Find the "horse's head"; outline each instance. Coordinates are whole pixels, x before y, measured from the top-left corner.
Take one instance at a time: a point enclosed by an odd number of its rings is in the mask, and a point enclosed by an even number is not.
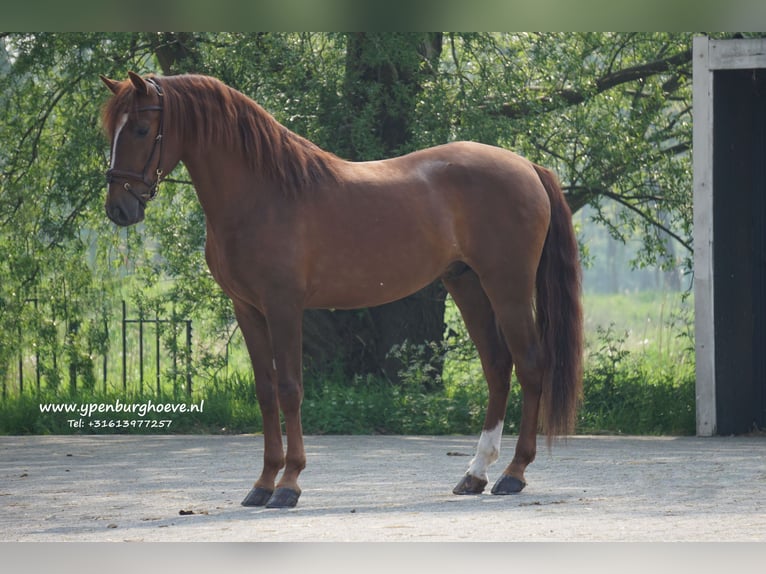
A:
[[[102,80],[114,95],[104,108],[104,127],[112,142],[110,166],[106,173],[108,184],[106,207],[107,216],[117,225],[126,226],[143,221],[146,204],[155,197],[164,169],[168,168],[167,154],[163,154],[164,141],[164,94],[160,83],[154,78],[143,78],[130,71],[128,80],[120,82],[101,76]]]

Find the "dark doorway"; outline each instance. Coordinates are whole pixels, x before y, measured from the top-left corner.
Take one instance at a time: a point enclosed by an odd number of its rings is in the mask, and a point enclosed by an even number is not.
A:
[[[766,427],[766,69],[715,70],[713,82],[713,182],[714,268],[716,406],[717,430],[719,434],[739,434]]]

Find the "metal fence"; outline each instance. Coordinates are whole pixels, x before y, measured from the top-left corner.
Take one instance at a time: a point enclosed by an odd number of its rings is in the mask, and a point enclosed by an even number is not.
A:
[[[18,348],[5,373],[0,373],[1,396],[58,389],[62,384],[67,384],[72,392],[84,386],[95,388],[98,384],[106,393],[109,389],[140,393],[153,392],[159,396],[170,392],[191,395],[193,388],[193,351],[192,344],[193,324],[191,319],[154,311],[150,315],[140,310],[130,313],[126,301],[121,301],[119,313],[110,313],[100,321],[101,336],[105,342],[100,349],[77,349],[74,343],[81,329],[82,318],[57,321],[38,299],[26,299],[26,304],[32,306],[35,316],[47,319],[48,331],[44,336],[41,321],[27,323],[23,329],[20,325],[16,334]],[[119,328],[119,345],[115,345],[112,336],[115,321]],[[119,352],[119,361],[114,361],[114,354]],[[48,343],[42,343],[47,335]]]
[[[157,395],[162,395],[161,376],[161,326],[166,325],[170,326],[172,330],[172,342],[170,346],[170,356],[172,363],[171,372],[175,375],[179,373],[178,364],[178,326],[184,327],[185,335],[185,386],[187,395],[192,396],[192,370],[191,366],[192,354],[192,321],[188,319],[173,318],[169,319],[160,318],[157,311],[153,318],[147,318],[141,313],[134,319],[128,318],[126,301],[122,300],[121,336],[122,384],[123,390],[127,392],[128,378],[127,374],[128,340],[127,334],[129,325],[138,324],[139,393],[143,393],[145,381],[145,325],[154,325],[154,351],[156,391]]]

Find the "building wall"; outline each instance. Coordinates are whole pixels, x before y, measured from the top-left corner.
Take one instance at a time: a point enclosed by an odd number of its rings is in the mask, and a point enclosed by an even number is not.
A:
[[[694,136],[695,202],[695,276],[697,367],[697,430],[699,435],[744,433],[756,428],[766,428],[766,208],[766,40],[709,41],[699,37],[695,42],[694,96],[695,116]]]

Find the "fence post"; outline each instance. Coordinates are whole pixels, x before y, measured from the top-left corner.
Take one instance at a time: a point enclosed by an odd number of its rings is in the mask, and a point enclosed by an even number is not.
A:
[[[77,380],[79,368],[79,359],[76,347],[76,337],[79,331],[80,326],[79,319],[67,320],[67,339],[69,346],[69,377],[70,391],[73,395],[77,389]]]
[[[192,324],[191,320],[186,320],[186,328],[187,364],[187,394],[190,398],[192,394],[191,358],[192,348]]]
[[[108,349],[111,345],[109,343],[109,321],[106,316],[106,313],[104,313],[104,334],[106,338],[107,343],[104,348],[104,361],[102,364],[103,370],[104,394],[106,394],[106,386],[107,372],[108,362],[107,357],[109,353]]]
[[[18,330],[18,342],[19,346],[18,361],[19,376],[18,374],[19,390],[19,395],[23,395],[23,388],[24,384],[23,377],[23,349],[22,338],[23,334],[22,332],[21,321],[19,321]]]
[[[40,358],[40,347],[38,343],[35,347],[35,367],[36,387],[37,393],[39,396],[41,389],[41,381]],[[38,312],[38,299],[36,296],[33,300],[35,312],[35,319],[36,329],[39,334],[40,328],[40,321]]]
[[[173,358],[173,391],[174,397],[177,396],[178,386],[178,367],[177,363],[178,347],[178,328],[176,311],[174,305],[172,314],[172,318],[173,340],[172,344]]]
[[[155,310],[155,355],[156,377],[156,385],[157,397],[161,396],[160,362],[160,321],[157,307]]]
[[[127,389],[127,360],[126,355],[127,351],[126,347],[127,347],[126,335],[127,319],[126,304],[125,300],[122,300],[122,380],[123,392],[126,393]]]
[[[143,395],[144,371],[144,367],[143,360],[144,356],[143,341],[143,326],[144,322],[143,315],[143,310],[140,306],[139,311],[139,317],[138,321],[139,325],[139,395]]]

